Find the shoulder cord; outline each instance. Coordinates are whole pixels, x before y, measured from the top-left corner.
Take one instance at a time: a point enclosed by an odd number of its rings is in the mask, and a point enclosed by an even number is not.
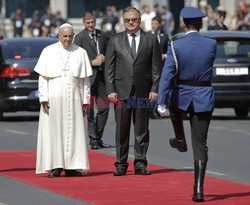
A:
[[[176,64],[176,71],[175,75],[177,75],[179,68],[178,67],[178,63],[176,55],[174,48],[173,41],[171,41],[171,48],[174,59],[174,60]]]

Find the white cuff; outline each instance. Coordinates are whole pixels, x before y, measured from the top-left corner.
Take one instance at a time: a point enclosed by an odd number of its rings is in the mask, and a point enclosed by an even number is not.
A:
[[[168,116],[167,109],[166,110],[166,105],[158,105],[157,112],[158,110],[158,112],[162,117],[167,116]]]

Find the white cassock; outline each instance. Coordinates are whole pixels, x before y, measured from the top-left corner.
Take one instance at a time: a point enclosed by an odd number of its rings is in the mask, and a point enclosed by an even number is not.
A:
[[[92,68],[85,50],[73,44],[70,49],[64,49],[62,44],[59,42],[46,47],[42,52],[34,70],[39,74],[39,102],[48,101],[50,106],[49,111],[49,115],[44,112],[42,106],[41,106],[38,130],[37,152],[36,169],[36,174],[45,173],[55,168],[72,169],[82,170],[84,172],[89,169],[89,163],[86,139],[88,135],[87,116],[83,116],[82,107],[83,104],[89,104],[88,100],[90,96],[90,85],[89,78],[92,74]]]

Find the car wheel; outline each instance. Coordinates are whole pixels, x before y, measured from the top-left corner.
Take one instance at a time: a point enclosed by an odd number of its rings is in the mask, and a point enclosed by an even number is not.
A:
[[[248,116],[249,112],[249,108],[234,108],[236,116],[240,118],[246,118]]]

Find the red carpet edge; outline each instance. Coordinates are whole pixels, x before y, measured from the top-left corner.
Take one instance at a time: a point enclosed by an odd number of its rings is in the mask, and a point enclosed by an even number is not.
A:
[[[0,175],[7,177],[56,193],[87,202],[98,205],[122,204],[137,205],[141,204],[146,205],[156,204],[157,205],[165,204],[170,205],[182,205],[195,204],[192,200],[193,173],[187,172],[151,164],[147,165],[153,174],[149,176],[142,176],[134,175],[133,170],[133,162],[129,161],[130,165],[126,176],[118,177],[113,177],[115,157],[93,151],[89,151],[90,161],[91,168],[87,176],[79,177],[64,177],[64,172],[60,178],[48,179],[47,174],[35,175],[35,169],[36,151],[15,151],[13,152],[0,152]],[[250,186],[210,177],[206,177],[205,182],[205,202],[201,204],[222,205],[250,205]]]

